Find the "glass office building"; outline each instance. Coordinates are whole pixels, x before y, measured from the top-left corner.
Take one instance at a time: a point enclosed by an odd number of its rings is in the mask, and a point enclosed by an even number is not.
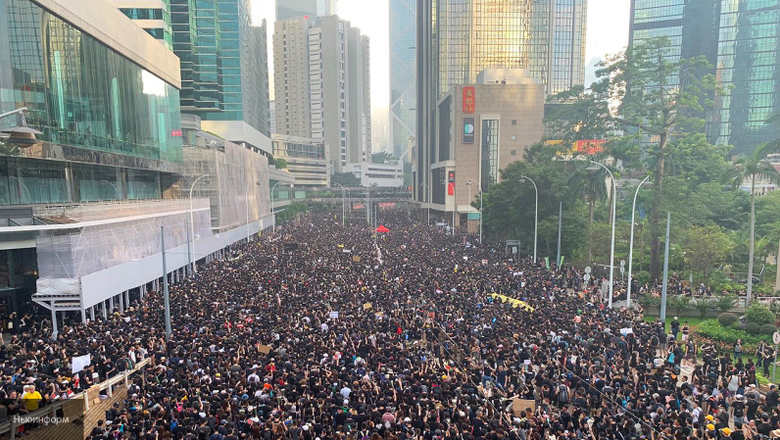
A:
[[[710,141],[722,145],[733,145],[732,155],[750,154],[757,146],[777,138],[776,126],[766,124],[767,120],[780,112],[780,5],[777,1],[761,0],[723,0],[721,4],[718,39],[717,70],[716,74],[721,90],[715,100],[715,110],[710,121],[709,132]]]
[[[0,205],[56,203],[117,199],[138,199],[159,198],[182,162],[181,120],[178,89],[92,36],[28,0],[0,0],[0,95],[0,110],[7,111],[27,106],[27,123],[42,132],[37,143],[26,149],[7,144],[0,155]],[[3,128],[15,124],[12,117],[0,121]]]
[[[173,50],[171,21],[169,0],[109,0],[124,14],[129,18],[133,20],[148,33],[159,41],[163,43],[168,50]]]
[[[535,76],[539,78],[547,78],[547,94],[553,94],[568,90],[575,85],[580,85],[584,84],[585,45],[587,6],[587,0],[552,0],[552,12],[550,30],[550,53],[549,57],[550,63],[549,74],[545,76]]]
[[[400,158],[414,141],[415,132],[416,92],[416,55],[415,51],[416,35],[415,16],[416,0],[390,0],[389,4],[390,8],[389,23],[390,33],[390,144],[395,157]],[[405,160],[410,162],[411,156],[407,155]]]
[[[242,121],[260,133],[270,137],[270,115],[268,93],[267,44],[264,25],[258,29],[252,27],[249,0],[169,0],[171,4],[171,14],[174,53],[180,58],[182,83],[181,96],[181,111],[198,116],[203,121]],[[217,133],[234,141],[229,134]]]
[[[296,18],[308,17],[310,18],[337,15],[337,0],[276,0],[276,21],[284,21]]]

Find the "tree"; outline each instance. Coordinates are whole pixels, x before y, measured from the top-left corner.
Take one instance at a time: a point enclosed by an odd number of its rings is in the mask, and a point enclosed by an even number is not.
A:
[[[387,162],[389,160],[393,158],[393,154],[391,153],[386,152],[382,151],[377,153],[372,154],[371,159],[372,163],[377,164],[383,164]]]
[[[675,60],[668,58],[671,42],[668,37],[649,39],[608,60],[598,74],[608,80],[608,93],[611,101],[621,103],[605,116],[620,125],[637,131],[646,138],[644,155],[646,167],[652,172],[654,183],[650,214],[651,252],[650,275],[656,279],[660,276],[661,236],[663,232],[661,225],[662,210],[661,205],[668,154],[667,148],[673,137],[685,132],[700,131],[705,123],[702,117],[708,92],[714,89],[714,75],[700,73],[710,65],[704,57]]]
[[[335,187],[336,186],[341,185],[345,187],[357,187],[361,186],[361,182],[359,178],[354,174],[350,172],[345,172],[341,173],[334,173],[331,177],[331,186]]]
[[[746,293],[746,305],[750,304],[752,294],[755,244],[755,187],[756,179],[764,179],[776,183],[780,183],[780,174],[774,166],[768,161],[767,156],[775,152],[776,146],[772,143],[758,147],[752,155],[740,157],[735,163],[733,167],[726,175],[727,180],[731,181],[732,185],[735,190],[739,189],[744,183],[750,182],[750,227],[747,286]]]
[[[721,227],[715,226],[693,226],[688,231],[687,243],[683,249],[686,263],[690,265],[693,270],[701,274],[703,279],[707,279],[710,269],[716,264],[722,261],[730,253],[733,246],[728,234],[724,232]]]
[[[287,162],[285,159],[281,158],[275,158],[274,163],[275,167],[278,169],[286,169],[287,167]]]

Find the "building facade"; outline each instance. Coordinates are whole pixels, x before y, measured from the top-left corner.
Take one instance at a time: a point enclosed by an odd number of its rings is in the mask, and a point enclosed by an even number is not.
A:
[[[406,161],[411,161],[411,155],[408,151],[414,142],[416,121],[416,55],[415,51],[416,39],[416,28],[415,21],[417,0],[389,0],[390,56],[390,97],[389,140],[390,150],[396,158],[402,158]]]
[[[368,162],[358,163],[350,164],[345,167],[345,172],[352,172],[361,182],[361,186],[370,187],[395,188],[399,188],[403,186],[403,166],[399,163],[391,163],[379,164]]]
[[[436,2],[418,2],[416,12],[416,79],[417,83],[416,108],[416,134],[412,170],[416,201],[429,202],[425,188],[432,187],[437,179],[432,173],[431,167],[440,155],[437,150],[436,115],[439,100],[454,86],[477,83],[477,74],[487,69],[522,70],[525,76],[540,80],[546,94],[564,90],[584,81],[584,51],[586,24],[586,0],[509,0],[505,1],[483,0],[441,0]]]
[[[275,24],[274,44],[275,64],[275,108],[276,132],[281,135],[311,138],[328,146],[332,171],[341,172],[348,163],[358,163],[370,159],[371,146],[370,44],[368,37],[361,35],[359,30],[337,16],[328,16],[314,19],[299,18]]]
[[[328,158],[329,151],[323,143],[318,143],[311,139],[273,134],[272,139],[275,159],[283,159],[287,163],[286,170],[295,177],[295,187],[330,187],[330,164]]]
[[[175,54],[181,59],[182,71],[182,86],[181,97],[182,111],[200,117],[204,129],[246,147],[270,154],[270,116],[268,94],[267,50],[264,30],[265,24],[255,29],[251,24],[249,0],[169,0],[171,4],[171,16]]]
[[[116,7],[129,18],[133,20],[140,26],[156,39],[164,44],[169,50],[173,50],[171,19],[169,0],[108,0]]]
[[[338,0],[276,0],[276,21],[284,21],[296,18],[310,18],[337,15],[337,4]]]
[[[544,129],[542,120],[545,98],[544,85],[541,81],[528,78],[502,79],[497,82],[493,78],[497,74],[504,78],[503,72],[490,72],[480,75],[480,83],[452,87],[438,102],[436,116],[436,147],[430,168],[432,177],[430,186],[425,189],[429,191],[431,214],[450,222],[455,211],[455,224],[460,225],[465,219],[468,212],[477,212],[470,206],[481,190],[487,190],[490,185],[500,181],[500,171],[510,163],[521,159],[526,148],[542,139]]]

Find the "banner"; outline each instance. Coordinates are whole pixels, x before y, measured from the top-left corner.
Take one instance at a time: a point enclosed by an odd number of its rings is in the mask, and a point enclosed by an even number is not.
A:
[[[464,86],[463,89],[463,113],[474,113],[475,109],[475,87],[471,86]]]
[[[604,146],[607,141],[605,140],[578,140],[575,145],[575,152],[581,153],[589,155],[593,155],[604,152]]]
[[[515,308],[519,307],[525,310],[534,313],[535,309],[523,301],[503,295],[492,293],[494,294],[490,294],[491,297],[500,299],[504,302],[509,302]]]
[[[75,374],[81,371],[85,368],[90,365],[91,359],[91,354],[87,354],[82,356],[72,358],[72,374]]]
[[[545,259],[546,269],[550,269],[549,258],[550,257],[545,257]]]
[[[339,312],[337,311],[332,311],[330,312],[329,313],[329,319],[338,319],[339,317]]]

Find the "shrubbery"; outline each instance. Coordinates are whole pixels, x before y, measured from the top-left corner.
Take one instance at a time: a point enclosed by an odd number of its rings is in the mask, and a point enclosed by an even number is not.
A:
[[[757,335],[761,334],[761,329],[762,325],[754,322],[747,322],[745,326],[745,331],[748,333],[752,335]]]
[[[767,334],[771,335],[777,330],[774,324],[764,324],[762,325],[761,326],[761,334]]]
[[[738,320],[738,316],[736,314],[732,313],[721,313],[718,317],[718,321],[722,327],[728,327],[730,326]]]
[[[776,318],[775,314],[767,307],[755,302],[746,310],[745,315],[748,323],[752,323],[760,325],[763,324],[773,324]]]

